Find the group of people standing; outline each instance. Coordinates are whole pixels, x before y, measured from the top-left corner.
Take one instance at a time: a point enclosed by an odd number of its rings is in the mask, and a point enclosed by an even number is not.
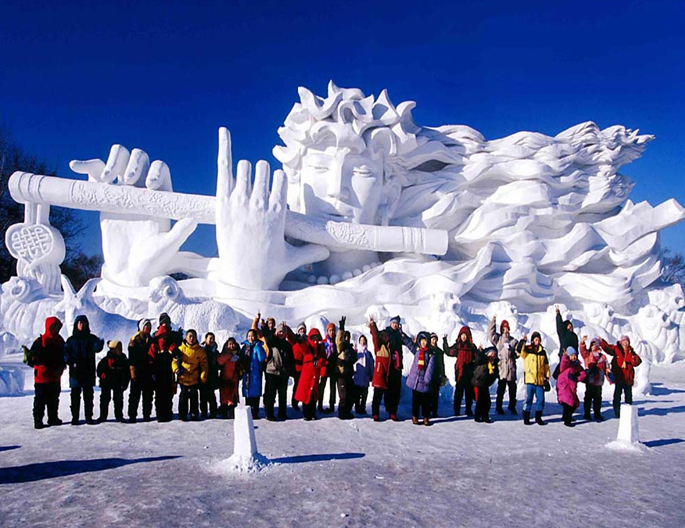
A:
[[[242,344],[231,336],[219,350],[214,334],[208,331],[200,343],[196,330],[174,331],[169,315],[161,313],[154,334],[150,319],[140,320],[137,333],[129,340],[127,358],[120,341],[109,340],[107,355],[96,364],[96,354],[104,349],[104,340],[91,333],[86,316],[76,317],[71,335],[65,342],[59,334],[63,324],[55,317],[46,318],[45,331],[25,353],[25,362],[34,368],[35,392],[33,415],[35,428],[61,424],[58,411],[61,375],[68,366],[71,395],[71,425],[80,425],[81,399],[87,425],[107,421],[109,405],[113,399],[115,420],[124,422],[124,393],[129,386],[128,422],[136,423],[142,398],[142,420],[151,421],[154,398],[156,419],[162,423],[173,420],[173,396],[179,392],[178,413],[180,420],[198,420],[202,418],[232,418],[241,393],[255,420],[259,418],[262,398],[267,421],[286,421],[287,393],[290,378],[294,378],[291,406],[308,421],[317,419],[317,412],[333,413],[337,404],[338,417],[344,421],[366,413],[369,386],[373,387],[371,410],[374,421],[379,421],[381,402],[392,421],[397,421],[403,382],[403,346],[414,355],[405,384],[412,392],[412,423],[427,425],[437,416],[440,388],[447,384],[444,355],[455,358],[454,414],[460,416],[463,402],[465,414],[478,422],[491,423],[490,386],[497,380],[496,413],[504,414],[504,397],[508,393],[508,411],[516,416],[517,358],[523,359],[526,396],[523,408],[523,423],[544,425],[545,393],[551,390],[550,377],[554,378],[565,425],[573,427],[573,414],[579,406],[577,383],[585,382],[584,419],[601,421],[602,388],[606,376],[615,386],[613,406],[616,417],[620,413],[621,394],[631,404],[634,369],[641,361],[625,335],[614,346],[599,338],[578,338],[570,321],[563,321],[557,307],[556,316],[560,360],[553,374],[539,331],[514,339],[506,319],[498,325],[495,317],[488,323],[488,347],[475,346],[469,326],[462,327],[452,346],[444,335],[440,348],[438,334],[422,331],[412,338],[403,331],[400,316],[393,317],[383,331],[371,317],[367,323],[373,347],[373,354],[364,333],[353,344],[344,316],[338,326],[329,322],[324,338],[316,327],[309,330],[303,322],[294,331],[284,322],[277,324],[274,318],[263,320],[258,312]],[[94,386],[97,378],[101,386],[99,419],[93,417]],[[325,386],[329,386],[328,406],[324,407]],[[47,425],[42,421],[47,407]],[[604,354],[612,357],[611,365]]]

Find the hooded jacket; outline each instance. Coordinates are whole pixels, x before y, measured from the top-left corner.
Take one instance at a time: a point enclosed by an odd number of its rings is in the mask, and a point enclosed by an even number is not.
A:
[[[206,354],[202,346],[198,343],[191,345],[184,341],[179,348],[179,353],[172,363],[172,370],[174,374],[178,374],[178,381],[181,385],[188,386],[195,386],[201,383],[206,383],[208,378],[208,366]]]
[[[34,367],[34,381],[38,384],[59,382],[65,367],[64,358],[64,348],[65,344],[63,339],[58,333],[54,334],[50,332],[50,327],[57,323],[61,323],[57,317],[48,317],[45,321],[45,333],[36,339],[31,347],[31,351],[32,361],[30,365]]]
[[[274,334],[268,334],[266,338],[267,350],[267,354],[266,373],[283,377],[289,377],[294,369],[293,346],[285,339],[280,339]]]
[[[375,365],[373,356],[366,346],[359,345],[356,354],[356,361],[354,365],[354,371],[353,380],[356,387],[363,388],[368,388],[369,385],[373,376],[374,368]]]
[[[114,350],[109,350],[106,356],[99,361],[97,367],[97,375],[100,381],[100,387],[104,388],[125,390],[128,386],[130,378],[130,369],[129,362],[125,354],[121,353],[118,356]]]
[[[182,339],[179,333],[171,330],[167,325],[161,325],[155,333],[152,343],[148,352],[150,359],[152,375],[158,388],[165,387],[169,387],[175,390],[174,375],[172,370],[173,356],[182,341]]]
[[[608,365],[607,359],[601,351],[592,352],[592,350],[588,350],[584,341],[580,343],[580,353],[583,358],[587,372],[586,384],[594,386],[603,386]]]
[[[634,367],[639,366],[642,362],[641,358],[636,354],[630,345],[628,351],[624,351],[619,341],[616,345],[611,345],[602,339],[601,342],[601,347],[608,355],[613,356],[611,364],[611,370],[614,376],[616,384],[624,384],[630,386],[634,385]]]
[[[151,360],[148,354],[153,341],[152,335],[143,333],[140,331],[129,340],[128,351],[131,379],[139,383],[150,383],[152,374]]]
[[[322,343],[315,340],[315,336],[321,337],[320,332],[314,328],[309,331],[307,341],[301,343],[301,348],[303,355],[303,360],[301,373],[294,398],[305,405],[317,401],[319,393],[319,382],[322,369],[320,363],[325,361],[326,355]]]
[[[448,356],[457,358],[455,365],[455,378],[458,383],[462,379],[470,380],[473,374],[474,363],[478,350],[473,341],[471,331],[468,326],[463,326],[460,330],[455,344],[450,347],[446,347],[446,352]],[[467,338],[465,342],[461,340],[462,334],[466,334]]]
[[[519,343],[519,353],[524,361],[524,383],[539,386],[543,386],[550,377],[549,361],[545,349],[540,345],[536,346],[533,344],[528,345],[522,339]]]
[[[392,354],[390,347],[389,335],[387,331],[379,332],[376,323],[374,322],[369,325],[376,356],[375,361],[375,366],[372,381],[372,386],[376,389],[384,390],[388,389],[388,382],[391,371],[397,371],[396,362],[392,362]]]
[[[510,334],[498,333],[496,329],[496,320],[490,320],[488,328],[488,335],[492,345],[496,347],[499,361],[498,367],[499,369],[499,380],[516,381],[517,377],[517,370],[516,361],[518,356],[516,351],[518,343]]]
[[[488,356],[488,352],[496,352],[495,347],[491,347],[478,352],[474,361],[474,368],[471,382],[473,386],[482,389],[486,389],[491,386],[498,376],[498,365],[499,361],[496,354],[492,361]]]
[[[266,360],[266,353],[263,342],[257,339],[252,345],[246,339],[243,343],[241,351],[241,358],[243,373],[243,396],[249,398],[260,397],[262,394],[262,385],[263,373]]]
[[[415,391],[422,393],[429,393],[435,382],[435,355],[430,347],[422,348],[418,345],[410,341],[405,341],[406,345],[414,355],[412,365],[406,382],[406,386]]]
[[[577,386],[578,382],[586,381],[586,373],[578,361],[571,361],[569,355],[565,354],[561,356],[560,367],[560,372],[558,377],[556,386],[558,401],[561,404],[565,404],[570,406],[575,410],[579,405],[579,399],[577,395]]]
[[[219,381],[220,397],[222,405],[234,405],[238,403],[238,391],[239,379],[242,374],[240,360],[240,350],[229,351],[227,341],[222,349],[221,353],[217,357],[217,363],[219,370]]]
[[[340,327],[336,334],[336,374],[348,378],[354,377],[354,368],[356,360],[356,353],[351,342],[344,340],[344,328]]]
[[[72,334],[67,340],[65,346],[65,362],[69,367],[70,386],[94,386],[96,375],[96,354],[102,350],[104,346],[104,340],[90,333],[88,318],[84,315],[80,315],[75,318]],[[84,330],[78,330],[78,322],[83,322]]]
[[[568,325],[573,323],[569,320],[563,321],[560,313],[556,313],[556,324],[557,332],[560,343],[560,348],[559,355],[561,356],[564,351],[569,347],[573,347],[577,352],[579,349],[579,338],[573,331],[568,329]]]

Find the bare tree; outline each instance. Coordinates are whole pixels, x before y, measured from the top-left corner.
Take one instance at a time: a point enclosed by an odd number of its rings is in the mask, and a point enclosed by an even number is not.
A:
[[[662,279],[666,282],[674,284],[680,284],[685,286],[685,256],[678,252],[673,252],[669,249],[664,249],[662,261],[663,264]]]

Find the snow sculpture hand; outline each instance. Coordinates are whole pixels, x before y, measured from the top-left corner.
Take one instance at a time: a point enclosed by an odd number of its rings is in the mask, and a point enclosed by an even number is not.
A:
[[[174,260],[181,246],[198,225],[193,219],[182,219],[170,229],[170,220],[132,214],[101,213],[100,220],[104,261],[102,277],[116,284],[129,287],[147,286],[152,278],[172,273],[174,269]],[[163,191],[172,191],[170,170],[165,162],[158,160],[151,163],[148,155],[140,149],[134,149],[131,153],[122,145],[113,145],[106,163],[99,159],[83,161],[74,160],[69,163],[75,173],[87,174],[90,181],[112,184],[129,185]]]
[[[284,236],[287,201],[287,183],[284,172],[280,170],[274,171],[272,188],[269,192],[270,168],[266,161],[260,160],[256,166],[254,186],[251,185],[251,164],[245,160],[238,161],[235,181],[232,172],[232,163],[230,135],[226,128],[219,128],[219,144],[216,213],[216,233],[219,256],[218,280],[229,284],[255,290],[276,290],[287,273],[303,265],[329,258],[329,250],[323,246],[311,245],[296,247],[286,242]]]

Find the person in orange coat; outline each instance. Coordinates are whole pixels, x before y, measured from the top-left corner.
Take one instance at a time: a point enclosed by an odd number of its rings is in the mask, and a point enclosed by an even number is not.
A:
[[[321,341],[322,341],[320,332],[314,328],[309,331],[307,343],[302,343],[303,360],[301,373],[295,395],[295,399],[303,404],[303,409],[304,419],[308,421],[316,419],[316,407],[319,397],[320,381],[321,371],[325,369],[326,354]]]
[[[642,361],[640,357],[636,354],[630,344],[630,340],[628,336],[624,334],[616,345],[611,345],[602,339],[601,342],[601,347],[608,355],[613,356],[611,365],[611,369],[614,379],[615,387],[613,401],[613,407],[616,418],[620,418],[621,393],[625,393],[625,403],[632,404],[632,388],[634,384],[634,367],[640,365]]]

